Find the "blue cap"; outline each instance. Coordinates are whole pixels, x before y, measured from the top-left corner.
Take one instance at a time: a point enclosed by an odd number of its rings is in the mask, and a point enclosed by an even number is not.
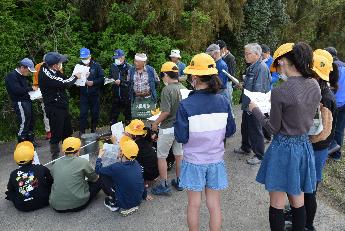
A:
[[[91,54],[89,49],[87,48],[81,48],[80,53],[80,57],[81,59],[85,59],[89,57]]]
[[[58,63],[62,63],[66,61],[67,61],[67,56],[61,54],[57,52],[48,52],[45,56],[44,58],[44,62],[49,66],[51,66]]]
[[[119,49],[118,49],[114,51],[114,56],[111,58],[116,59],[117,59],[125,56],[125,52],[123,50]]]
[[[25,58],[20,61],[20,65],[23,66],[28,67],[29,71],[32,72],[36,72],[35,67],[34,69],[34,64],[32,60],[28,58]]]

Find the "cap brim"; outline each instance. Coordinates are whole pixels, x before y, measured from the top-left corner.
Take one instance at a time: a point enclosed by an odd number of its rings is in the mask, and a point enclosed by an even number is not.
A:
[[[60,60],[61,63],[63,63],[67,61],[68,59],[69,58],[65,55],[61,55]]]
[[[38,72],[33,68],[28,67],[29,71],[33,73]]]
[[[322,73],[316,68],[313,68],[313,69],[317,74],[320,78],[328,82],[329,82],[329,75]]]
[[[199,70],[191,68],[189,67],[191,66],[189,66],[184,69],[184,74],[189,74],[198,76],[209,75],[218,74],[218,70],[215,68],[210,68],[206,70]]]

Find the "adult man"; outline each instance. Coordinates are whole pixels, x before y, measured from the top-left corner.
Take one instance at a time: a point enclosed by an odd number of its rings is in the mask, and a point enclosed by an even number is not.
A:
[[[101,189],[101,182],[88,160],[79,157],[81,143],[80,139],[73,137],[68,137],[63,142],[62,147],[65,157],[55,162],[51,171],[54,181],[51,192],[49,202],[53,209],[59,212],[76,212],[85,208],[97,194]]]
[[[179,76],[181,76],[185,73],[183,72],[186,66],[186,64],[180,61],[181,57],[180,52],[180,50],[174,49],[176,50],[171,50],[171,53],[169,57],[170,57],[170,60],[176,64],[179,70],[178,71]]]
[[[39,86],[41,90],[44,104],[51,128],[52,136],[50,140],[50,150],[52,155],[52,159],[56,159],[59,155],[60,150],[59,146],[59,142],[72,135],[73,132],[70,118],[68,97],[65,89],[74,84],[77,79],[81,77],[80,72],[75,76],[68,78],[61,73],[62,63],[66,61],[67,57],[56,52],[50,52],[45,55],[44,62],[39,73]]]
[[[221,89],[220,93],[230,99],[230,96],[228,91],[226,90],[227,88],[228,77],[226,75],[223,71],[224,69],[227,73],[228,72],[228,68],[224,60],[222,59],[221,54],[220,47],[216,44],[212,44],[206,49],[206,53],[210,55],[214,60],[216,64],[216,67],[218,71],[218,76],[220,79],[222,83]]]
[[[262,130],[262,127],[255,117],[248,111],[248,107],[250,100],[246,95],[242,94],[242,105],[241,109],[243,110],[242,119],[241,129],[242,139],[242,144],[240,148],[234,150],[235,153],[246,154],[250,154],[250,150],[252,149],[255,155],[251,158],[247,160],[247,163],[252,165],[259,164],[263,158],[264,152],[264,138]],[[249,66],[246,71],[246,75],[245,80],[243,87],[247,90],[253,92],[260,92],[267,93],[270,89],[270,74],[267,65],[263,62],[261,58],[262,54],[262,50],[260,46],[256,43],[252,43],[245,46],[245,59]]]
[[[33,61],[27,58],[22,59],[16,69],[12,71],[7,75],[5,79],[5,83],[6,89],[11,99],[13,108],[16,114],[19,127],[18,131],[17,136],[18,143],[25,141],[29,141],[34,142],[34,131],[33,133],[34,126],[34,122],[32,106],[32,102],[28,93],[29,92],[38,89],[37,86],[33,86],[29,85],[26,77],[29,76],[30,72],[35,72]]]
[[[161,101],[160,105],[161,113],[152,126],[152,131],[158,131],[158,126],[160,123],[160,128],[158,137],[157,146],[158,167],[161,179],[161,183],[152,189],[152,193],[156,195],[162,195],[170,192],[171,190],[167,182],[168,177],[167,170],[168,167],[166,159],[169,154],[169,150],[172,148],[175,157],[176,169],[176,179],[171,180],[171,184],[178,190],[181,191],[184,189],[179,186],[180,167],[183,155],[182,144],[177,142],[175,139],[173,126],[176,119],[176,113],[180,102],[182,98],[180,89],[186,89],[178,80],[179,75],[178,74],[179,70],[176,64],[172,62],[167,62],[162,65],[160,76],[166,85],[162,90],[161,95]]]
[[[115,53],[113,57],[114,63],[110,67],[110,78],[115,80],[113,87],[113,97],[111,113],[110,118],[111,124],[118,122],[118,117],[121,111],[123,111],[125,118],[125,124],[129,124],[131,120],[131,102],[129,94],[129,83],[127,80],[128,72],[131,67],[131,65],[126,62],[125,56],[125,52],[120,49],[114,51]]]
[[[261,45],[262,51],[262,58],[263,60],[266,64],[269,69],[272,63],[273,63],[273,59],[270,53],[271,51],[269,47],[265,44],[263,44]],[[279,74],[276,72],[272,72],[271,75],[271,90],[273,87],[273,85],[279,81]]]
[[[137,118],[141,119],[145,119],[151,116],[150,111],[155,108],[155,105],[157,101],[157,94],[156,87],[158,87],[159,79],[157,74],[154,68],[146,64],[147,58],[146,54],[142,53],[136,53],[134,61],[134,66],[130,68],[128,77],[129,85],[129,94],[131,99],[132,107],[131,105],[132,115],[132,119]]]
[[[226,64],[227,64],[229,73],[230,74],[233,76],[235,76],[236,70],[236,63],[235,58],[228,49],[227,45],[226,44],[223,40],[218,40],[214,43],[216,44],[220,47],[221,53],[221,55]]]
[[[339,74],[338,83],[338,89],[335,94],[337,106],[337,110],[336,123],[334,139],[331,148],[334,148],[337,144],[341,147],[343,146],[344,135],[345,123],[345,63],[339,60],[337,56],[337,52],[336,48],[332,47],[329,47],[324,50],[326,50],[332,54],[334,62],[337,65]],[[331,154],[330,157],[334,159],[335,160],[340,160],[341,158],[341,148],[339,150]]]
[[[80,58],[81,60],[79,64],[89,67],[89,75],[87,78],[85,85],[80,87],[80,135],[85,133],[86,128],[88,123],[88,113],[90,108],[91,114],[91,133],[95,133],[99,117],[100,109],[100,89],[104,82],[104,72],[100,65],[91,58],[91,54],[89,48],[81,48],[80,53]]]

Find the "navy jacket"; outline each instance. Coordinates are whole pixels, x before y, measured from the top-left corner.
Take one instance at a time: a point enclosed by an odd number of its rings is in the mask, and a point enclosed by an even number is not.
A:
[[[117,80],[119,79],[121,81],[119,86],[115,84],[113,84],[113,89],[114,97],[122,99],[129,99],[129,81],[127,81],[129,70],[132,66],[126,62],[125,63],[121,65],[117,65],[113,63],[110,67],[110,78]]]
[[[139,163],[135,159],[134,161],[118,162],[115,163],[106,167],[102,167],[102,159],[97,157],[96,163],[95,170],[97,174],[102,174],[111,177],[114,187],[117,202],[117,206],[122,209],[128,209],[140,205],[141,201],[146,198],[147,194],[144,184],[144,181],[142,173],[142,168]]]
[[[15,70],[14,70],[8,74],[5,79],[5,82],[6,88],[11,100],[14,102],[25,101],[31,101],[28,92],[33,90],[31,86],[30,86],[28,82],[27,77],[23,76],[20,74]]]
[[[104,82],[104,71],[100,65],[96,62],[93,60],[91,60],[89,65],[90,69],[90,71],[89,69],[90,74],[87,79],[89,81],[93,81],[93,86],[87,86],[80,87],[80,93],[82,96],[89,95],[99,95],[100,91],[100,88],[103,86]],[[82,65],[86,65],[81,62],[78,64]]]

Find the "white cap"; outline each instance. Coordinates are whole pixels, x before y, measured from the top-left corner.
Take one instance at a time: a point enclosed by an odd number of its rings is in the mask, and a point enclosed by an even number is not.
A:
[[[147,55],[144,53],[137,53],[135,56],[135,60],[140,61],[146,62],[147,60]]]
[[[170,58],[171,57],[181,58],[180,53],[180,51],[176,49],[177,50],[171,50]]]

